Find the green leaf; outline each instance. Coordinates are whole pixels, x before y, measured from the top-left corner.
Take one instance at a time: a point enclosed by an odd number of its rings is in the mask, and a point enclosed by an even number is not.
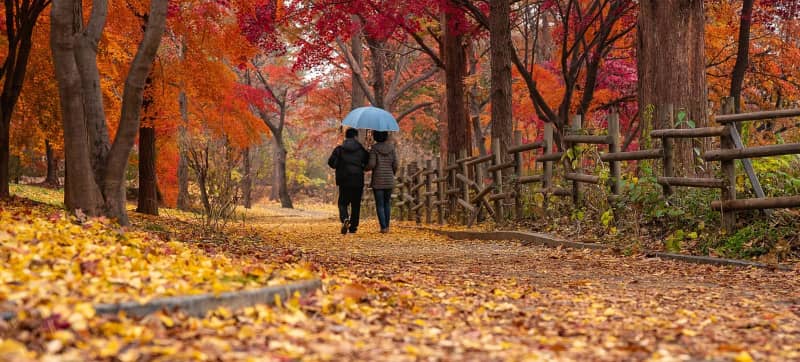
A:
[[[686,110],[681,110],[677,113],[678,125],[679,125],[683,123],[686,119],[687,118],[687,114]]]

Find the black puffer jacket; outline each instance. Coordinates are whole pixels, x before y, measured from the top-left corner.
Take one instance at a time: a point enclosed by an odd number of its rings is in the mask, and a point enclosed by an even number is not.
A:
[[[328,161],[328,165],[336,170],[336,184],[340,186],[349,187],[364,187],[364,170],[369,159],[369,154],[363,146],[359,142],[354,139],[345,139],[342,145],[337,146],[332,153]]]
[[[388,142],[383,142],[373,145],[370,154],[367,170],[372,170],[371,187],[374,189],[392,189],[395,185],[394,175],[396,174],[398,167],[398,163],[394,146]]]

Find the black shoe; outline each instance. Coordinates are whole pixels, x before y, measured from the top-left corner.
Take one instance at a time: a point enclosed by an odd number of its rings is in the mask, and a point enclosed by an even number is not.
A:
[[[341,229],[340,231],[343,235],[347,233],[349,226],[349,219],[345,219],[342,223]]]
[[[351,229],[350,228],[349,233],[354,234],[356,233],[357,229]]]

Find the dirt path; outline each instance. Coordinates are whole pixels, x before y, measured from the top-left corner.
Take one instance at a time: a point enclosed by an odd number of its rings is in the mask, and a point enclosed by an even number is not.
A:
[[[355,235],[340,236],[336,222],[316,220],[312,222],[260,226],[266,242],[300,250],[303,258],[318,266],[328,284],[327,293],[310,304],[311,311],[320,310],[306,325],[317,333],[313,344],[303,339],[292,340],[313,356],[333,356],[362,359],[522,360],[526,359],[591,360],[690,360],[715,359],[745,361],[750,360],[800,360],[800,278],[797,273],[696,265],[635,257],[622,257],[605,253],[521,246],[515,242],[455,241],[415,230],[395,227],[391,234],[376,234],[377,225],[368,220]],[[358,304],[341,300],[345,294],[359,298],[364,290],[368,296]],[[327,313],[333,303],[337,313]]]

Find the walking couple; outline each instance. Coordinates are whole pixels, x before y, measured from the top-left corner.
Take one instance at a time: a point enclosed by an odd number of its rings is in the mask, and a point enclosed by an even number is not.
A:
[[[398,163],[394,147],[391,143],[387,142],[389,132],[381,131],[373,131],[372,136],[376,143],[372,146],[370,150],[366,150],[357,139],[358,131],[351,127],[345,133],[345,139],[343,143],[335,148],[328,161],[328,165],[336,171],[336,183],[339,188],[339,194],[338,203],[342,234],[355,233],[358,229],[360,213],[360,207],[364,186],[364,177],[365,171],[372,171],[371,186],[373,190],[379,224],[381,233],[388,233],[391,205],[391,196],[394,185],[394,176],[398,167]],[[348,215],[348,206],[351,212]]]

